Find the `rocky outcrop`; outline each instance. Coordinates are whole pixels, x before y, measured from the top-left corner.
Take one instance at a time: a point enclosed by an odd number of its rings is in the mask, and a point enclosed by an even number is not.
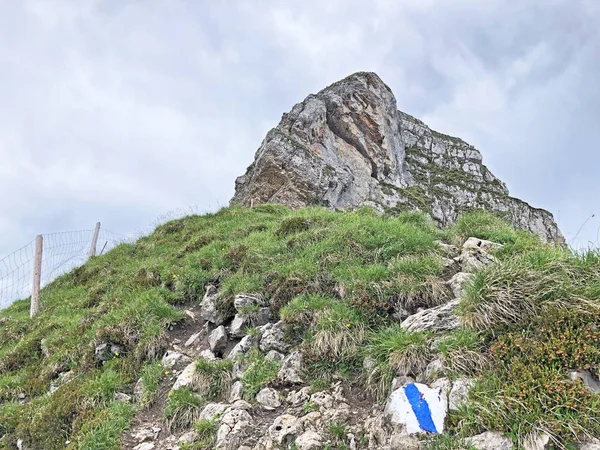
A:
[[[397,110],[395,96],[376,74],[360,72],[352,75],[307,98],[284,115],[280,123],[267,134],[246,174],[236,179],[236,191],[231,203],[248,206],[263,203],[281,203],[294,208],[311,205],[348,209],[368,204],[379,209],[418,209],[428,213],[441,224],[453,223],[462,211],[475,208],[489,209],[503,214],[517,226],[539,234],[544,240],[563,241],[562,236],[551,214],[510,196],[506,185],[493,175],[483,163],[481,153],[463,140],[435,132],[418,119]]]

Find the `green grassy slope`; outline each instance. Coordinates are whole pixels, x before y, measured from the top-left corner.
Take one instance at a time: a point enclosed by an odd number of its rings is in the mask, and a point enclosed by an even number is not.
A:
[[[291,211],[280,205],[262,205],[252,209],[226,208],[214,214],[186,217],[158,227],[154,233],[131,244],[124,244],[61,277],[43,290],[40,315],[30,321],[28,300],[19,301],[0,313],[0,448],[14,448],[19,437],[29,449],[117,449],[119,436],[142,404],[115,402],[114,392],[131,392],[134,383],[142,376],[146,402],[150,402],[162,372],[158,361],[165,349],[167,334],[185,318],[181,305],[198,304],[208,283],[218,284],[223,296],[222,309],[232,308],[231,300],[236,293],[261,293],[288,326],[290,343],[301,347],[308,360],[308,375],[314,384],[323,383],[336,372],[367,387],[376,402],[387,395],[391,381],[398,367],[417,369],[436,357],[444,357],[456,376],[467,373],[481,375],[469,407],[450,415],[450,433],[469,435],[486,430],[504,431],[518,438],[535,429],[546,430],[566,442],[588,433],[600,436],[600,400],[587,392],[581,383],[566,380],[565,369],[597,369],[600,362],[600,333],[597,308],[600,304],[600,256],[593,252],[577,256],[565,249],[541,244],[535,236],[511,228],[499,219],[484,213],[466,214],[452,230],[437,230],[423,215],[411,212],[384,218],[367,209],[346,213],[314,208]],[[444,250],[436,241],[461,243],[470,235],[506,244],[495,254],[500,262],[475,274],[460,308],[467,327],[440,340],[428,334],[403,332],[393,314],[401,308],[413,312],[451,300]],[[120,344],[124,350],[103,365],[97,362],[93,351],[102,341]],[[59,374],[70,370],[74,378],[49,396],[48,390]],[[364,358],[374,362],[374,369],[363,369]],[[249,389],[255,389],[256,381],[249,380]]]

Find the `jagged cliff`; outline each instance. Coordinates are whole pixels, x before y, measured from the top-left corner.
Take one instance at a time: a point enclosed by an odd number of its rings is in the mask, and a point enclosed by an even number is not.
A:
[[[563,237],[549,211],[532,207],[523,201],[510,196],[506,185],[491,173],[483,163],[481,153],[463,140],[436,132],[417,119],[397,110],[395,97],[389,87],[374,73],[360,72],[333,84],[315,95],[310,95],[282,117],[281,123],[267,134],[246,174],[236,179],[236,191],[231,203],[246,205],[271,202],[284,204],[294,208],[312,204],[347,209],[369,204],[380,209],[418,209],[428,213],[441,224],[453,223],[461,211],[478,208],[500,212],[515,225],[540,235],[545,240],[563,242]]]

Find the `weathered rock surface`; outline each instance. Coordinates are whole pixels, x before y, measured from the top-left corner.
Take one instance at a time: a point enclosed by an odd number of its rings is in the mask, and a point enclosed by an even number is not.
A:
[[[538,234],[545,240],[564,241],[550,213],[509,196],[507,187],[487,169],[478,150],[462,140],[433,131],[418,119],[397,110],[395,96],[376,74],[361,72],[352,75],[308,97],[283,116],[281,122],[267,134],[246,174],[236,179],[236,191],[231,203],[245,205],[265,203],[281,203],[294,208],[310,205],[349,209],[363,205],[370,205],[378,208],[421,209],[443,224],[453,223],[463,209],[480,208],[501,212],[517,226]]]
[[[511,439],[506,437],[499,433],[495,432],[485,432],[479,435],[471,437],[465,439],[466,443],[478,450],[509,450],[513,448]]]
[[[201,303],[200,314],[202,318],[217,325],[221,325],[227,318],[225,313],[219,309],[218,299],[220,298],[216,286],[212,285],[208,285],[205,294]]]
[[[460,319],[456,313],[456,309],[459,304],[460,300],[453,300],[445,304],[432,308],[424,310],[409,317],[401,323],[402,327],[410,331],[430,331],[435,332],[450,331],[459,328],[460,324]]]
[[[213,353],[219,354],[223,352],[227,346],[228,340],[228,336],[225,327],[221,325],[211,332],[208,338],[210,349]]]

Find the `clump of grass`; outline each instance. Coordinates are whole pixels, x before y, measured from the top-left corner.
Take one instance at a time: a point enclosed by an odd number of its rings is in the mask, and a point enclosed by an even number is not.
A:
[[[473,330],[461,328],[442,337],[437,343],[437,349],[442,355],[446,366],[452,372],[459,374],[472,375],[476,375],[489,366],[489,360],[483,352],[484,345],[482,336],[477,332]]]
[[[384,397],[388,392],[392,379],[398,374],[417,376],[424,370],[431,359],[432,353],[427,334],[407,331],[397,324],[374,332],[370,335],[364,348],[364,357],[372,361],[374,365],[366,375],[367,389],[378,398]]]
[[[232,361],[228,359],[211,361],[205,359],[201,359],[196,362],[196,366],[192,381],[192,385],[197,391],[202,392],[204,397],[208,400],[215,400],[228,396],[232,382],[232,374],[231,372],[233,365]]]
[[[303,231],[305,231],[309,229],[311,225],[311,219],[304,217],[290,217],[282,221],[279,227],[276,232],[276,235],[281,236],[285,236]]]
[[[202,408],[205,404],[205,400],[187,388],[181,388],[170,392],[168,398],[164,411],[164,415],[168,429],[172,432],[178,429],[186,428],[190,426],[199,418]]]
[[[202,419],[204,420],[197,421],[194,425],[194,429],[197,434],[197,438],[192,445],[192,450],[197,450],[212,449],[216,440],[216,434],[219,426],[217,421],[213,419]]]
[[[589,279],[597,279],[600,274],[600,264],[584,264],[573,255],[562,249],[553,247],[542,247],[537,250],[525,253],[502,263],[489,265],[477,272],[466,285],[466,293],[461,302],[460,313],[464,323],[477,329],[487,329],[498,325],[516,323],[537,315],[549,307],[559,307],[584,311],[600,307],[598,303],[585,298],[585,287]]]
[[[119,439],[124,430],[128,427],[131,419],[134,415],[136,411],[132,405],[121,402],[114,402],[105,409],[94,417],[94,419],[84,424],[80,433],[77,444],[77,448],[83,450],[94,450],[99,449],[116,450],[120,448]]]
[[[445,433],[443,434],[436,435],[426,442],[425,447],[426,450],[477,450],[475,447],[467,443],[464,438],[459,435],[453,435]]]
[[[327,428],[328,431],[334,438],[335,439],[340,441],[343,440],[346,435],[346,425],[342,423],[336,422],[332,422],[334,423],[329,424]]]
[[[243,398],[250,401],[253,400],[258,392],[269,383],[275,380],[281,364],[278,360],[272,359],[267,359],[258,349],[254,348],[243,357],[244,363],[248,366],[241,379],[243,387]]]
[[[123,379],[120,373],[111,368],[97,373],[97,376],[86,383],[83,388],[83,392],[89,402],[95,405],[111,401],[115,393],[122,387]]]
[[[142,396],[140,400],[141,405],[145,407],[150,406],[153,402],[158,391],[158,388],[163,375],[163,367],[161,363],[157,361],[145,363],[141,370],[142,390]]]

